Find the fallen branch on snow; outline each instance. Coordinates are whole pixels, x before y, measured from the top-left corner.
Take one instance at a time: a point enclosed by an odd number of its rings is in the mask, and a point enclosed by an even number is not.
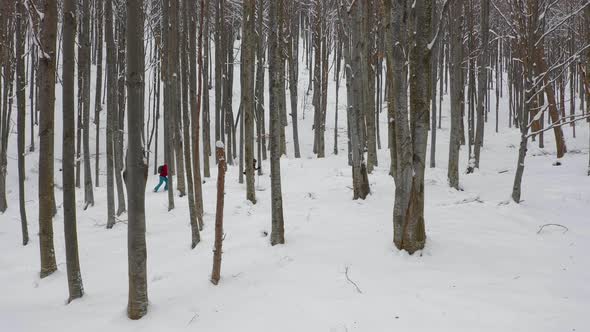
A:
[[[539,235],[544,228],[544,227],[549,226],[555,226],[560,227],[564,229],[563,233],[565,233],[569,230],[568,227],[564,226],[560,224],[555,224],[551,223],[549,224],[545,224],[541,226],[537,232]]]
[[[356,283],[349,278],[348,273],[349,268],[347,265],[345,268],[345,274],[346,278],[349,282],[355,286],[357,292],[361,294],[362,294],[362,292]]]

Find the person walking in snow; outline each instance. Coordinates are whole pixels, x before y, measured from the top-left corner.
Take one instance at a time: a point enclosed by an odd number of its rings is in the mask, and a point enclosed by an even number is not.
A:
[[[167,176],[168,174],[168,169],[167,164],[165,164],[158,167],[159,179],[159,181],[158,185],[154,188],[154,192],[158,192],[159,189],[164,182],[165,185],[164,190],[168,190],[168,180]]]

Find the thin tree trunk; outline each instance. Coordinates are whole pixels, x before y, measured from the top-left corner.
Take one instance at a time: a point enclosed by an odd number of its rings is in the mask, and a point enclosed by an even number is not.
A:
[[[114,156],[115,170],[114,174],[117,191],[117,210],[116,215],[119,216],[126,211],[125,196],[122,174],[124,165],[123,156],[124,125],[125,113],[125,63],[126,27],[125,29],[126,14],[126,10],[120,10],[117,14],[116,26],[118,26],[117,53],[117,60],[118,66],[117,71],[118,75],[117,90],[117,100],[118,104],[117,111],[114,115],[113,137],[114,141]],[[122,0],[119,0],[119,8],[124,8]]]
[[[280,86],[280,73],[282,65],[280,51],[280,46],[281,42],[279,28],[282,24],[282,20],[281,16],[283,4],[283,0],[271,0],[270,5],[269,56],[270,61],[269,74],[270,115],[271,155],[271,215],[272,222],[271,241],[271,245],[284,244],[285,240],[284,235],[284,224],[281,183],[280,162],[281,153],[280,148],[280,110],[279,106]]]
[[[25,193],[25,179],[26,175],[25,164],[25,112],[26,107],[25,103],[26,75],[24,54],[26,34],[26,11],[24,1],[18,1],[17,5],[16,28],[16,74],[17,80],[16,87],[17,105],[18,111],[17,115],[18,149],[18,167],[19,189],[19,203],[23,246],[28,244],[29,239],[26,210]]]
[[[462,59],[462,14],[463,6],[458,2],[451,3],[451,12],[454,13],[450,18],[451,58],[451,75],[450,79],[451,83],[451,123],[449,148],[448,177],[449,185],[459,191],[459,153],[461,142],[461,128],[462,118],[461,114],[462,102],[464,97],[463,90],[463,76],[461,67]]]
[[[478,59],[478,90],[477,110],[476,114],[477,118],[477,124],[474,151],[474,167],[479,169],[481,148],[483,144],[484,128],[484,115],[488,112],[488,108],[484,108],[484,100],[487,93],[487,66],[489,55],[488,56],[489,30],[489,0],[481,0],[480,23],[480,53]]]
[[[224,198],[224,190],[226,166],[225,160],[224,145],[221,141],[217,141],[216,146],[216,158],[218,161],[217,195],[215,230],[215,237],[214,248],[213,265],[211,277],[211,282],[215,285],[217,285],[220,279],[220,275],[222,254],[223,230],[223,220]]]
[[[113,228],[115,221],[114,184],[114,133],[116,124],[115,119],[117,112],[117,80],[116,57],[116,49],[113,30],[114,21],[113,16],[113,5],[112,0],[106,0],[105,5],[105,35],[107,54],[106,65],[107,91],[107,118],[106,141],[107,184],[107,229]]]
[[[254,148],[254,136],[255,104],[253,99],[254,93],[254,73],[255,51],[255,10],[256,0],[246,0],[243,5],[243,28],[242,51],[241,74],[241,97],[243,120],[244,123],[242,128],[246,131],[240,135],[245,136],[245,162],[246,184],[246,199],[250,201],[254,204],[256,203],[255,191]]]
[[[97,49],[96,70],[97,74],[96,78],[95,99],[95,112],[94,123],[96,128],[95,143],[95,186],[99,188],[100,170],[100,114],[102,110],[102,82],[103,68],[102,64],[103,60],[103,8],[103,1],[98,0],[95,2],[96,8],[96,12],[95,19],[97,23],[98,43],[96,47]]]
[[[83,0],[83,12],[81,29],[83,38],[79,41],[82,45],[82,52],[78,54],[78,62],[83,64],[84,73],[82,103],[83,107],[82,112],[83,148],[84,170],[84,192],[85,210],[89,205],[94,206],[94,197],[91,168],[89,135],[90,125],[90,101],[91,63],[90,50],[91,46],[90,31],[90,0]]]

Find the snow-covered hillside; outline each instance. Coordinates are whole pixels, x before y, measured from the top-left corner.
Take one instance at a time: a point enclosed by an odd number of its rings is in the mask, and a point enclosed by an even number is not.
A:
[[[516,163],[519,133],[506,127],[507,104],[501,104],[500,134],[494,132],[494,114],[490,112],[480,170],[470,175],[463,174],[468,162],[464,146],[461,152],[461,184],[465,191],[455,191],[447,186],[448,116],[448,97],[443,104],[442,130],[438,131],[437,168],[426,170],[426,249],[412,256],[396,250],[392,242],[393,179],[388,175],[389,160],[386,111],[381,114],[381,143],[378,168],[369,176],[372,194],[365,200],[352,201],[351,168],[347,166],[346,143],[345,92],[341,90],[339,125],[339,155],[318,159],[312,153],[312,108],[303,102],[308,72],[302,71],[300,79],[300,105],[308,110],[299,112],[303,158],[292,158],[292,141],[288,140],[289,155],[281,163],[287,244],[271,247],[267,234],[270,230],[270,185],[268,160],[261,163],[265,174],[256,178],[258,204],[246,202],[245,186],[238,183],[238,167],[230,166],[226,177],[225,218],[222,277],[218,287],[209,282],[212,260],[216,170],[203,186],[206,216],[202,242],[191,251],[187,198],[176,198],[176,208],[168,213],[166,193],[152,193],[157,177],[150,176],[146,196],[147,220],[149,314],[139,321],[129,321],[125,313],[127,298],[127,239],[125,214],[111,231],[106,229],[106,187],[95,189],[96,205],[83,211],[83,190],[77,193],[80,260],[86,294],[83,298],[66,305],[67,293],[62,212],[58,212],[54,225],[58,272],[40,281],[39,266],[37,181],[38,153],[27,155],[27,204],[31,241],[27,247],[21,246],[16,169],[16,144],[10,144],[8,189],[9,210],[0,217],[0,331],[244,331],[584,331],[590,329],[587,313],[590,306],[590,177],[586,176],[588,157],[588,124],[581,123],[575,140],[568,128],[564,128],[569,151],[560,167],[552,166],[555,156],[552,133],[545,134],[546,149],[540,150],[530,141],[523,184],[523,201],[519,206],[509,200]],[[326,139],[327,151],[333,151],[334,87],[330,81]],[[56,157],[61,158],[61,130],[56,128]],[[61,91],[58,86],[56,112],[58,127],[61,115]],[[56,184],[61,185],[61,174],[56,166]],[[62,200],[62,192],[56,188],[58,207]],[[547,226],[540,231],[543,224],[560,224],[567,227]],[[233,99],[238,103],[239,85]]]

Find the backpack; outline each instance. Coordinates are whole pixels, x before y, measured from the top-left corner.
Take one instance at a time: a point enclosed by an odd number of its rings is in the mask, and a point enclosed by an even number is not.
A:
[[[161,174],[163,169],[163,165],[158,166],[158,170],[157,168],[158,174]]]

